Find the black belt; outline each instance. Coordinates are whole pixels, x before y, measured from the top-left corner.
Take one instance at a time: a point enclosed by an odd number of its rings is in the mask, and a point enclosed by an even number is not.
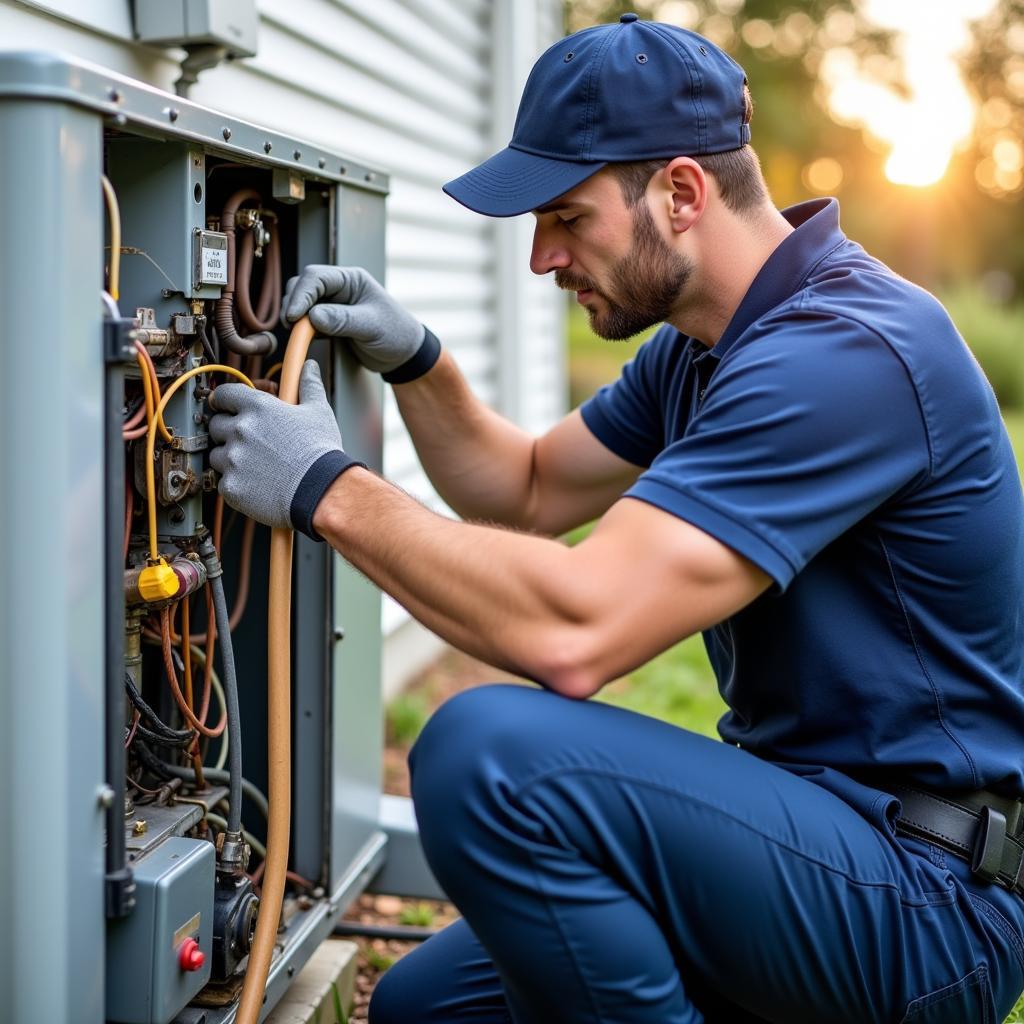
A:
[[[984,790],[952,796],[938,794],[902,784],[879,786],[901,800],[901,811],[895,822],[896,832],[931,843],[969,862],[973,874],[986,882],[995,883],[1019,895],[1024,894],[1024,801],[997,795]]]

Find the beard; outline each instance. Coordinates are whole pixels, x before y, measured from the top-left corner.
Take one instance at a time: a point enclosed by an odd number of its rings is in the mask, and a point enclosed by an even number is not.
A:
[[[641,202],[633,212],[633,243],[629,252],[612,268],[609,289],[611,293],[599,290],[593,282],[562,269],[555,271],[555,283],[561,288],[574,291],[591,290],[605,300],[608,308],[604,313],[587,306],[591,327],[595,334],[607,340],[626,340],[669,318],[694,268],[692,261],[673,250],[662,238],[645,203]]]

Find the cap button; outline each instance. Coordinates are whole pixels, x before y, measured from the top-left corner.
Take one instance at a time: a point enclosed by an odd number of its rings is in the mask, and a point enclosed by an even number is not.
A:
[[[635,13],[630,12],[620,15],[620,23],[631,23],[637,21],[639,16]]]

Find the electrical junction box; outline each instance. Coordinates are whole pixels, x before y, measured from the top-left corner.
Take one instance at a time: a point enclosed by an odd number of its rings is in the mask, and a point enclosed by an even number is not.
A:
[[[215,852],[211,842],[171,836],[133,866],[136,906],[131,915],[112,923],[108,934],[107,1021],[134,1024],[165,1024],[210,981],[212,944]],[[189,965],[188,953],[196,948],[203,953],[203,963],[196,970]]]
[[[256,54],[259,17],[254,0],[135,0],[134,6],[136,35],[139,41],[156,45],[188,47],[198,45],[218,45],[226,47],[232,58],[252,57]]]
[[[194,263],[194,288],[200,288],[206,285],[223,286],[228,283],[227,252],[228,243],[226,233],[206,231],[196,228],[194,232],[193,239]]]

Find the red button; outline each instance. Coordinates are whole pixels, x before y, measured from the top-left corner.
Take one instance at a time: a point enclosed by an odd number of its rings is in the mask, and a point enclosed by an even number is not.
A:
[[[198,971],[203,967],[205,960],[205,955],[200,948],[198,942],[192,938],[188,938],[183,943],[179,950],[178,958],[181,969],[185,971]]]

